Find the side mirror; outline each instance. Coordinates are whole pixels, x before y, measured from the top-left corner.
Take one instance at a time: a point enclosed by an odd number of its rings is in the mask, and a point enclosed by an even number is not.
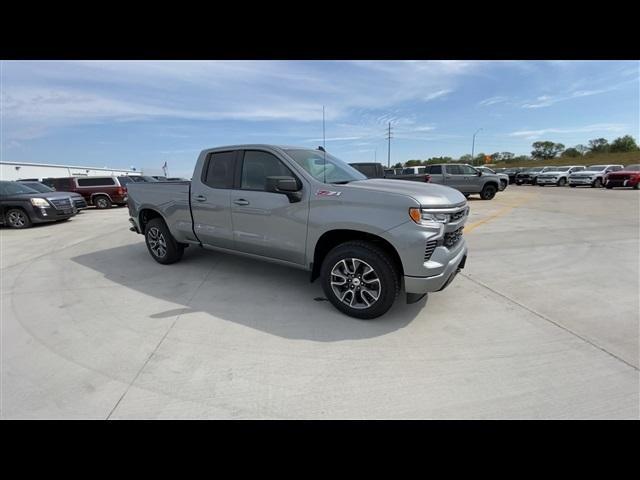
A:
[[[268,176],[266,179],[266,191],[276,193],[286,194],[291,204],[302,200],[301,186],[295,178],[288,176]]]
[[[482,171],[478,170],[477,172],[477,176],[481,176],[483,175]]]

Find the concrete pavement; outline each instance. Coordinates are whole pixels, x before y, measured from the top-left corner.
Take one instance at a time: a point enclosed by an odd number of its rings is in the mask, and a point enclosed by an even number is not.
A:
[[[472,214],[465,232],[470,251],[466,268],[448,288],[412,306],[399,301],[386,316],[372,321],[359,321],[340,314],[325,300],[319,283],[310,284],[305,272],[190,247],[180,264],[161,266],[148,256],[142,237],[128,231],[127,210],[85,211],[65,224],[46,225],[23,231],[1,229],[2,418],[599,418],[639,418],[638,335],[638,239],[640,197],[636,191],[511,186],[492,201],[471,200]]]

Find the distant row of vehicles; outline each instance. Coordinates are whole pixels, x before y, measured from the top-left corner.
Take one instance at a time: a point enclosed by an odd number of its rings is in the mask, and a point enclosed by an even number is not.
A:
[[[364,162],[359,162],[349,164],[369,178],[379,178],[420,181],[444,185],[457,189],[467,198],[473,194],[478,194],[482,200],[489,200],[495,197],[496,193],[505,189],[509,183],[509,177],[503,174],[499,174],[486,167],[474,167],[464,164],[435,164],[423,166],[407,167],[400,169],[385,169],[380,163]]]
[[[92,205],[97,209],[107,209],[113,206],[125,206],[128,200],[127,185],[133,183],[150,183],[180,181],[185,179],[145,176],[89,176],[85,177],[32,178],[15,181],[0,181],[0,223],[13,228],[27,228],[37,223],[66,220]]]
[[[633,164],[628,166],[618,165],[567,166],[553,166],[512,169],[498,169],[504,174],[508,175],[510,183],[521,185],[526,184],[544,186],[548,185],[576,187],[581,186],[588,186],[594,188],[605,187],[609,189],[618,187],[639,188],[640,180],[640,164]]]

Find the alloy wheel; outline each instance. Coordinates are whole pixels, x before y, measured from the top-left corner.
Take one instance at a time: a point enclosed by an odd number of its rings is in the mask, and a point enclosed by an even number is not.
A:
[[[11,211],[8,215],[8,221],[11,226],[18,227],[24,227],[26,223],[26,218],[24,213],[20,211],[14,210],[15,211]]]
[[[333,292],[340,301],[352,308],[359,309],[365,309],[370,307],[379,300],[382,289],[380,280],[376,272],[369,264],[358,258],[347,258],[339,261],[332,267],[330,283]]]
[[[167,245],[166,240],[162,232],[156,227],[152,227],[148,232],[147,237],[149,244],[149,246],[154,255],[160,258],[164,257],[167,252]]]

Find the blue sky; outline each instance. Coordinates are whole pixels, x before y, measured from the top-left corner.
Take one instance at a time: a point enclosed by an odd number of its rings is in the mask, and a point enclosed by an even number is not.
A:
[[[611,139],[628,133],[639,140],[640,61],[168,61],[164,62],[110,61],[1,61],[1,160],[117,167],[158,168],[167,160],[170,175],[189,176],[200,149],[236,143],[273,143],[315,147],[322,143],[322,104],[326,109],[326,150],[348,161],[387,161],[386,126],[391,120],[393,132],[391,162],[442,155],[457,157],[470,152],[473,132],[482,127],[476,138],[476,152],[508,151],[528,155],[535,140],[549,140],[571,146],[599,137]]]

